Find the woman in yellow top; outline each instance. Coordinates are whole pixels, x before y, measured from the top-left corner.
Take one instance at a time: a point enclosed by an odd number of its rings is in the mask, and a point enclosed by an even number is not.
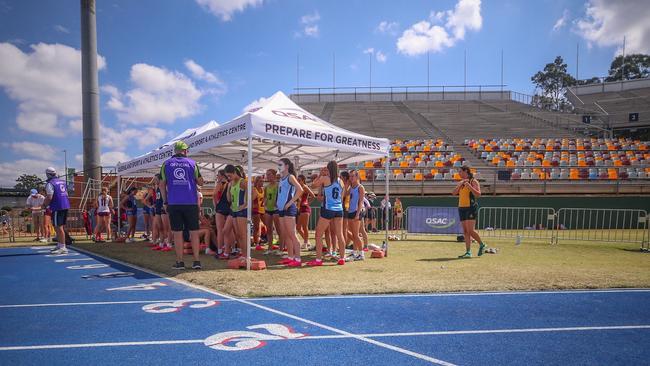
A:
[[[479,182],[474,177],[469,167],[464,166],[459,169],[459,173],[461,180],[454,190],[452,194],[459,196],[458,209],[461,223],[463,230],[466,247],[466,253],[458,257],[461,258],[471,258],[471,244],[473,238],[480,244],[477,255],[482,257],[485,247],[479,235],[475,230],[475,226],[478,208],[476,200],[481,194]]]

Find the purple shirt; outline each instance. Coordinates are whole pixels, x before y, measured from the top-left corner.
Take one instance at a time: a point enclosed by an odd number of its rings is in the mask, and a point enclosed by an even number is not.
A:
[[[52,198],[49,206],[52,211],[66,210],[70,208],[70,205],[65,181],[63,181],[57,178],[53,178],[47,181],[52,187]]]
[[[198,205],[197,185],[196,181],[200,174],[195,162],[191,159],[180,156],[175,156],[165,161],[161,171],[161,175],[166,182],[167,192],[167,205]]]

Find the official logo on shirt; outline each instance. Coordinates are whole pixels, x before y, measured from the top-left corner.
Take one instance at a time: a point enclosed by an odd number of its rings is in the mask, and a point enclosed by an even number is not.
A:
[[[178,180],[186,180],[186,177],[185,170],[181,168],[175,168],[173,172],[174,178]]]

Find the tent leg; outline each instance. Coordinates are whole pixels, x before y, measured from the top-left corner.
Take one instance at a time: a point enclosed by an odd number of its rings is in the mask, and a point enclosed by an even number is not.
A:
[[[252,137],[248,137],[248,142],[247,172],[248,175],[246,192],[247,194],[247,228],[246,257],[246,269],[250,271],[251,263],[251,244],[252,222],[252,178],[252,168],[253,170],[252,161]]]
[[[121,186],[121,176],[117,175],[117,203],[118,201],[117,210],[117,229],[116,238],[118,238],[121,232],[121,206],[120,202]],[[111,239],[110,237],[109,240]]]
[[[387,202],[384,208],[385,233],[386,252],[388,252],[388,236],[389,214],[388,203],[390,199],[389,188],[389,169],[390,159],[388,154],[385,161],[385,195]]]

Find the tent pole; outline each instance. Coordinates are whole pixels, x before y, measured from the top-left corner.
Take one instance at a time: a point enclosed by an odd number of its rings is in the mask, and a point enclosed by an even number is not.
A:
[[[385,196],[387,201],[384,208],[385,233],[386,254],[388,250],[388,230],[389,220],[388,216],[389,214],[388,203],[390,199],[389,190],[389,168],[390,160],[389,155],[386,155],[385,164]]]
[[[121,206],[120,202],[121,192],[121,177],[119,174],[117,177],[117,229],[116,238],[118,238],[121,232]],[[110,237],[109,240],[111,239]]]
[[[246,189],[247,193],[247,228],[246,257],[246,269],[250,271],[251,263],[251,243],[252,221],[251,217],[252,213],[252,178],[253,180],[252,171],[253,168],[252,163],[252,136],[249,136],[248,141],[248,149],[247,168],[248,172],[247,187]]]

